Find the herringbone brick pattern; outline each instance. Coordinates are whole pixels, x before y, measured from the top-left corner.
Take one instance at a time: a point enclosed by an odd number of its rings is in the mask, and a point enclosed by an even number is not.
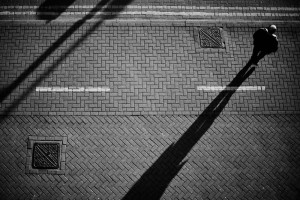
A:
[[[60,57],[94,24],[90,23],[81,27],[50,55],[1,103],[1,112],[14,110],[17,115],[133,115],[163,114],[199,114],[211,101],[218,94],[214,92],[197,91],[197,86],[218,86],[227,85],[248,61],[252,51],[252,33],[262,25],[205,24],[190,26],[135,24],[121,23],[101,26],[87,38],[66,58]],[[299,26],[278,24],[278,34],[280,45],[278,52],[266,57],[248,80],[242,85],[251,86],[266,86],[266,91],[257,91],[237,92],[229,103],[224,112],[234,114],[295,114],[299,113],[299,79],[300,74],[298,69],[300,52],[298,47],[300,41],[298,36]],[[0,51],[1,59],[0,63],[1,71],[0,86],[4,89],[11,84],[53,43],[68,29],[69,23],[40,26],[36,24],[23,24],[1,24],[0,43],[2,47]],[[198,29],[204,26],[213,26],[222,27],[226,48],[217,50],[204,49],[199,46]],[[48,93],[36,92],[31,86],[39,81],[37,85],[43,87],[110,87],[110,92],[92,93],[83,92],[55,93]],[[43,73],[58,59],[62,60],[47,77],[43,77]],[[30,94],[18,104],[14,103],[26,92]]]
[[[0,199],[124,199],[229,199],[296,200],[300,195],[300,136],[300,101],[299,42],[300,25],[291,23],[277,23],[280,48],[277,53],[268,56],[255,68],[250,68],[251,76],[243,81],[242,86],[264,86],[266,91],[238,91],[234,92],[198,91],[196,86],[237,86],[245,75],[236,76],[249,60],[252,50],[252,35],[255,30],[270,23],[231,23],[184,20],[163,21],[155,20],[92,20],[88,22],[84,20],[75,23],[54,21],[47,24],[37,22],[1,22],[0,27],[0,148]],[[217,13],[236,9],[242,13],[251,13],[252,6],[285,6],[298,7],[299,1],[236,1],[176,1],[137,0],[125,1],[133,7],[119,10],[132,11],[137,8],[164,11],[181,11],[176,6],[202,6],[202,13],[211,6],[219,6]],[[43,169],[31,171],[28,144],[34,140],[48,141],[61,140],[63,150],[60,173],[43,173]],[[225,48],[215,49],[201,48],[198,34],[199,28],[214,27],[220,28]],[[35,87],[105,87],[111,89],[101,92],[36,92]],[[99,1],[77,0],[74,5],[97,5]],[[15,5],[36,5],[37,1],[14,1]],[[9,1],[0,1],[0,6],[11,5]],[[278,12],[285,14],[285,9],[280,8]],[[222,7],[226,3],[226,10]],[[13,7],[7,9],[21,9]]]
[[[179,115],[177,116],[113,116],[109,117],[59,116],[46,117],[14,116],[6,118],[1,124],[0,179],[1,184],[0,191],[1,199],[122,199],[130,189],[139,179],[166,150],[180,138],[196,119],[196,115]],[[213,125],[204,134],[192,149],[183,161],[186,161],[179,172],[174,176],[161,199],[279,199],[296,199],[299,188],[300,145],[299,130],[299,115],[223,115],[216,119]],[[66,175],[38,174],[25,174],[27,140],[29,136],[49,137],[58,136],[66,136],[68,141],[66,152]],[[156,171],[161,174],[166,169],[163,163]],[[152,176],[149,183],[161,178]]]

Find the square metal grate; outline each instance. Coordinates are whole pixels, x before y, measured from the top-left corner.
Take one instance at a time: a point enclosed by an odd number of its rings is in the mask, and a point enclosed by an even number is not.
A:
[[[205,28],[200,28],[199,33],[200,42],[200,46],[203,48],[223,48],[223,41],[220,28],[216,27],[203,27]]]
[[[33,146],[32,166],[32,168],[37,169],[59,169],[60,145],[59,143],[34,143]]]
[[[63,136],[47,136],[49,137],[41,136],[29,136],[27,143],[27,159],[26,164],[25,173],[30,174],[52,174],[61,175],[66,174],[66,155],[67,137]]]

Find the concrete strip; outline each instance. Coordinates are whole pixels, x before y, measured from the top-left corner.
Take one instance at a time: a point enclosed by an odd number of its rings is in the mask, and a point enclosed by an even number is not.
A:
[[[125,8],[132,9],[160,9],[164,9],[164,10],[168,9],[173,10],[171,9],[188,10],[213,10],[211,11],[220,10],[239,10],[243,11],[247,10],[256,11],[262,10],[260,11],[280,11],[278,10],[285,11],[300,11],[300,8],[290,7],[220,7],[202,6],[196,7],[198,6],[141,6],[129,5]],[[32,6],[24,5],[22,6],[0,6],[0,10],[11,9],[33,9],[35,10],[39,8],[39,6]],[[94,5],[72,5],[67,8],[71,9],[92,9],[96,6]],[[119,8],[119,6],[110,5],[106,5],[102,7],[105,8],[105,7],[109,8]],[[60,7],[58,6],[53,6],[56,7]]]
[[[261,17],[265,16],[270,17],[300,17],[300,13],[283,13],[265,12],[261,13],[261,12],[250,13],[244,12],[235,12],[231,13],[223,12],[172,12],[150,11],[125,11],[120,13],[122,14],[131,15],[143,15],[164,16],[193,16],[191,17],[200,16],[209,16],[230,17],[237,17],[235,16],[244,17]],[[36,15],[36,12],[32,11],[1,11],[0,15]],[[90,12],[65,12],[60,15],[66,16],[77,15],[85,15],[89,13]],[[117,12],[103,12],[99,11],[101,12],[94,13],[94,16],[104,15],[119,14],[121,14]],[[49,12],[48,15],[55,15],[58,13],[53,13]]]
[[[258,13],[244,13],[236,12],[232,13],[204,12],[171,12],[149,11],[126,11],[121,13],[122,14],[131,15],[143,15],[164,16],[194,16],[192,17],[199,16],[209,16],[230,17],[237,17],[235,16],[244,17],[261,17],[265,16],[270,17],[300,17],[300,13],[268,13],[266,12],[262,13],[256,12]],[[36,15],[36,12],[32,11],[2,11],[4,12],[0,12],[0,15]],[[65,12],[61,14],[64,16],[79,15],[85,15],[89,13],[90,12]],[[116,12],[98,12],[93,15],[96,16],[102,15],[121,14],[117,12]],[[56,13],[52,13],[52,14],[56,15]],[[47,14],[51,15],[51,13]]]

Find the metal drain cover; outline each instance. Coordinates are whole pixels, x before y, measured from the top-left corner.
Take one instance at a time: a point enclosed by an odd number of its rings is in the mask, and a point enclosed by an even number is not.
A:
[[[58,169],[59,167],[60,144],[58,143],[35,143],[34,142],[33,147],[32,167],[32,168],[37,169]]]
[[[203,48],[223,48],[223,45],[221,32],[220,28],[214,27],[206,27],[204,28],[200,28],[199,33],[200,42],[200,46]]]

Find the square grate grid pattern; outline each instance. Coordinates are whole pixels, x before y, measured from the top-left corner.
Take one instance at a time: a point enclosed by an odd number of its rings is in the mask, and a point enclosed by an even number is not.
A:
[[[34,143],[33,148],[33,152],[32,167],[36,169],[58,169],[59,167],[59,161],[60,147],[59,143]]]
[[[203,48],[224,48],[223,41],[220,28],[216,27],[203,27],[205,28],[200,28],[199,33],[200,42],[200,46]]]

